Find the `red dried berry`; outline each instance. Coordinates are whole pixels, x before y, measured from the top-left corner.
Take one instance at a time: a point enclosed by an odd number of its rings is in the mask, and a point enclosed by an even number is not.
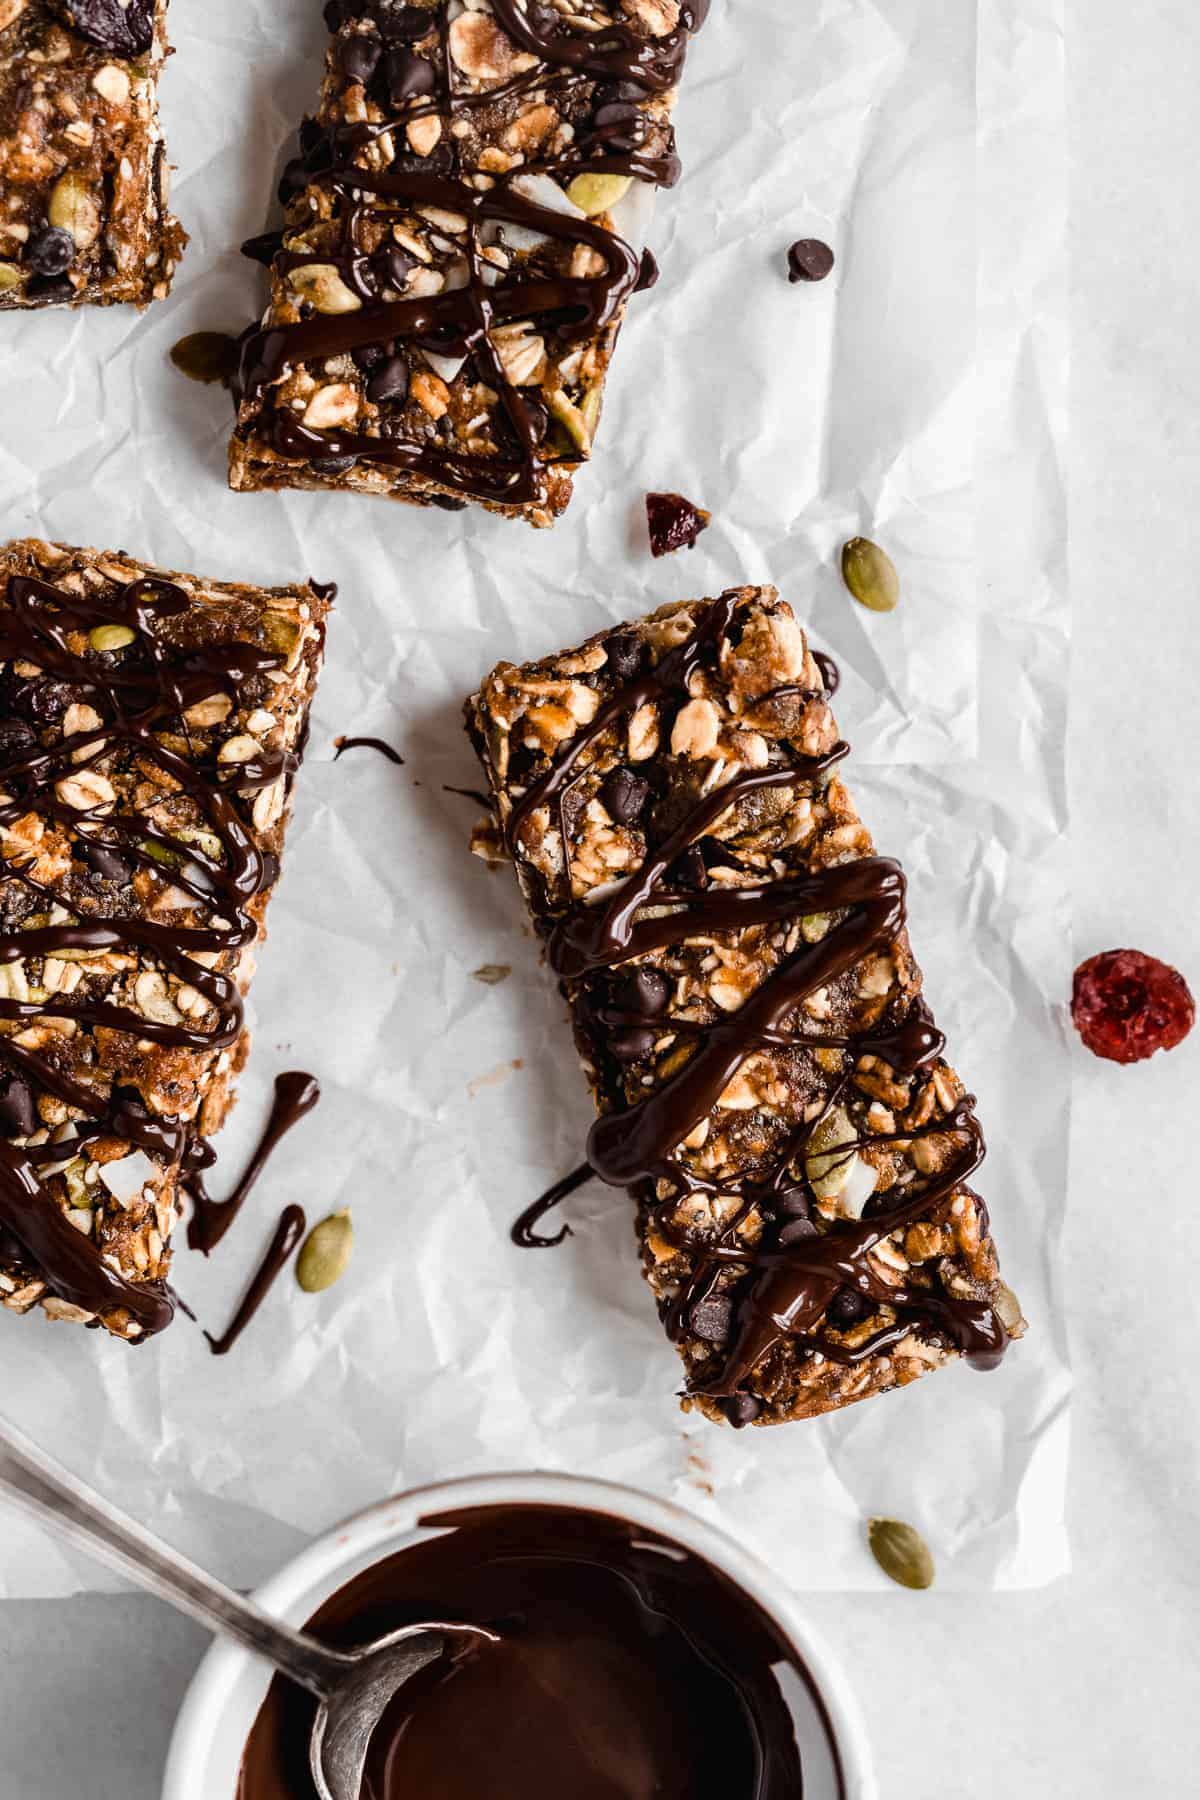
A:
[[[700,534],[710,524],[711,514],[677,493],[647,493],[646,506],[652,555],[658,557],[685,547],[693,547]]]
[[[1099,1057],[1124,1064],[1148,1059],[1158,1049],[1173,1049],[1189,1034],[1195,1019],[1195,1004],[1185,979],[1176,969],[1138,950],[1121,949],[1099,954],[1082,963],[1075,972],[1071,1008],[1073,1021],[1086,1047]]]

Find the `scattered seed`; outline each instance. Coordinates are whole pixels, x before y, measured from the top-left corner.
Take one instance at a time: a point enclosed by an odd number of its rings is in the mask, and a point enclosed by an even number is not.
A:
[[[173,345],[170,351],[170,359],[177,369],[190,379],[207,384],[219,383],[227,385],[237,371],[239,354],[239,340],[230,334],[216,331],[201,331],[186,336]]]
[[[874,612],[886,613],[895,609],[900,597],[899,578],[894,564],[885,551],[868,539],[857,537],[847,542],[842,551],[841,568],[844,582],[852,596],[865,608]]]
[[[932,1586],[936,1577],[933,1557],[924,1539],[914,1527],[903,1522],[873,1517],[868,1523],[868,1544],[878,1565],[893,1582],[913,1590],[924,1590]]]
[[[335,1284],[345,1272],[351,1259],[353,1248],[353,1229],[349,1209],[344,1209],[326,1218],[313,1228],[301,1249],[296,1266],[296,1279],[301,1289],[308,1293],[322,1292]]]
[[[512,971],[510,965],[492,964],[486,964],[472,971],[473,978],[487,985],[498,985],[509,977]]]
[[[118,624],[106,624],[93,628],[89,633],[89,644],[98,652],[112,651],[124,648],[134,642],[136,634],[130,627]]]

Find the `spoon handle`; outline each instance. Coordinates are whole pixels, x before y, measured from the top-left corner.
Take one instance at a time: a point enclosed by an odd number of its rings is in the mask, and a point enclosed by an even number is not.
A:
[[[64,1537],[120,1570],[137,1584],[215,1632],[233,1638],[319,1697],[325,1698],[353,1660],[272,1619],[255,1604],[213,1578],[100,1497],[6,1422],[0,1419],[0,1493]]]

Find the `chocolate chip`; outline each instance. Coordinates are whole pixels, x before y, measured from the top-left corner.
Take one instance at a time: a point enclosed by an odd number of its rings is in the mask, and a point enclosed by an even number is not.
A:
[[[442,510],[454,512],[465,510],[467,502],[449,495],[441,494],[434,494],[429,496],[429,503]]]
[[[366,396],[372,402],[377,404],[386,401],[403,401],[407,396],[409,384],[409,372],[407,363],[401,356],[390,356],[383,361],[371,376],[366,385]]]
[[[108,54],[124,58],[140,57],[151,49],[154,37],[155,0],[60,0],[60,10],[67,23],[89,42]]]
[[[633,1028],[618,1032],[609,1039],[608,1048],[615,1060],[621,1063],[631,1063],[644,1059],[652,1050],[657,1036],[652,1030],[645,1028]]]
[[[540,444],[545,438],[549,428],[550,417],[548,410],[544,404],[526,393],[521,393],[520,399],[528,418],[535,443]]]
[[[634,292],[640,292],[647,291],[656,285],[660,277],[659,265],[652,251],[647,247],[643,252],[638,277],[635,285]]]
[[[793,283],[821,281],[827,277],[833,269],[835,260],[834,253],[828,245],[818,239],[802,239],[792,244],[788,251],[789,282]]]
[[[31,238],[26,247],[25,259],[38,275],[57,276],[62,274],[70,267],[75,255],[75,241],[71,234],[63,228],[48,227]]]
[[[398,106],[408,99],[432,93],[435,86],[435,72],[430,62],[407,49],[398,47],[388,50],[386,61],[386,79],[389,96],[393,104]]]
[[[415,41],[427,35],[432,28],[433,20],[430,11],[417,6],[403,3],[399,0],[373,0],[370,9],[384,36],[390,39],[407,42]]]
[[[416,259],[398,245],[388,245],[379,251],[374,260],[374,264],[384,285],[389,285],[399,290],[405,287],[408,276],[415,264]]]
[[[283,234],[278,231],[272,231],[249,238],[240,245],[240,254],[265,266],[269,266],[282,246]]]
[[[796,1244],[816,1237],[818,1233],[816,1225],[809,1218],[794,1218],[780,1230],[778,1240],[781,1247],[788,1248]]]
[[[650,793],[649,783],[626,766],[618,766],[611,771],[600,787],[599,798],[616,824],[624,826],[632,825],[642,813]]]
[[[355,33],[338,42],[337,55],[338,67],[347,80],[365,85],[369,82],[380,60],[382,53],[382,42],[374,33]]]
[[[297,157],[289,160],[282,173],[277,191],[280,204],[287,205],[309,185],[309,169],[303,157]]]
[[[344,454],[312,459],[309,466],[314,472],[325,475],[336,476],[354,467],[358,460],[355,454]]]
[[[873,1304],[869,1298],[853,1288],[843,1286],[831,1299],[826,1310],[827,1323],[838,1329],[845,1329],[859,1323],[873,1312]]]
[[[604,645],[610,669],[620,681],[632,680],[641,670],[645,653],[645,647],[641,639],[630,633],[617,633],[606,639]]]
[[[21,1076],[11,1073],[0,1075],[0,1133],[9,1138],[31,1136],[38,1128],[39,1122],[32,1089]]]
[[[666,1010],[670,995],[670,985],[665,977],[656,969],[643,965],[618,980],[612,991],[613,1004],[620,1012],[647,1018],[657,1018]]]
[[[731,1298],[725,1295],[714,1295],[699,1302],[691,1311],[688,1317],[688,1324],[692,1334],[705,1342],[720,1345],[727,1341],[732,1330],[733,1307]]]
[[[102,879],[125,884],[132,878],[133,864],[120,851],[105,843],[82,837],[77,839],[74,847],[75,853],[83,863]]]
[[[811,1218],[812,1206],[808,1191],[803,1186],[795,1186],[786,1189],[777,1196],[775,1202],[776,1211],[781,1217],[807,1219]]]
[[[18,1264],[22,1261],[23,1250],[20,1242],[11,1231],[0,1225],[0,1261],[12,1265]]]
[[[682,495],[674,492],[651,492],[646,495],[646,507],[651,553],[656,557],[694,546],[699,536],[710,524],[711,514]]]
[[[26,284],[26,296],[32,301],[39,301],[45,304],[61,304],[70,301],[74,296],[75,288],[69,277],[64,275],[55,277],[32,276]]]
[[[720,1400],[720,1409],[726,1418],[735,1429],[741,1429],[754,1421],[759,1415],[762,1409],[762,1403],[755,1397],[749,1394],[739,1393]]]

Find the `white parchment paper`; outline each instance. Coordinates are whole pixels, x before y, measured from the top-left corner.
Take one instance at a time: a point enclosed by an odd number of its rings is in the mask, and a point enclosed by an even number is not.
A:
[[[5,529],[103,544],[215,576],[274,581],[308,573],[341,586],[280,892],[254,993],[255,1046],[213,1188],[235,1177],[281,1067],[314,1070],[326,1097],[280,1152],[238,1226],[209,1265],[179,1242],[174,1279],[206,1325],[223,1325],[283,1203],[354,1210],[357,1256],[341,1286],[314,1300],[285,1278],[234,1356],[218,1362],[188,1320],[141,1352],[70,1328],[0,1315],[2,1410],[109,1494],[236,1581],[257,1581],[311,1532],[391,1489],[460,1472],[538,1465],[618,1478],[666,1493],[724,1524],[799,1586],[859,1587],[882,1581],[862,1546],[863,1516],[882,1511],[918,1522],[935,1546],[944,1585],[1007,1587],[1042,1582],[1063,1571],[1066,1380],[1054,1258],[1065,1193],[1069,1078],[1061,1003],[1072,967],[1064,886],[1065,530],[1060,465],[1065,358],[1061,0],[718,1],[692,55],[678,119],[686,178],[661,204],[651,235],[664,279],[633,303],[613,372],[596,462],[580,476],[574,508],[553,532],[337,495],[232,496],[224,486],[227,397],[183,381],[166,353],[189,330],[240,327],[260,303],[260,276],[235,247],[262,227],[288,137],[315,96],[324,35],[317,0],[176,0],[164,102],[180,214],[194,237],[170,300],[144,315],[6,317],[0,339],[0,491]],[[837,714],[857,751],[848,777],[879,842],[909,868],[913,938],[954,1060],[977,1093],[992,1149],[983,1180],[1006,1268],[1033,1328],[995,1376],[957,1369],[818,1425],[732,1434],[677,1412],[679,1369],[639,1276],[626,1201],[595,1185],[567,1204],[575,1235],[557,1253],[520,1253],[507,1240],[513,1214],[579,1159],[591,1112],[557,993],[538,960],[512,880],[465,855],[472,805],[445,790],[479,780],[458,723],[462,697],[492,664],[573,644],[603,623],[742,580],[774,580],[844,673]],[[59,1595],[106,1579],[7,1516],[0,1537],[0,1595]],[[903,571],[904,601],[886,618],[857,610],[836,578],[837,547],[859,529],[887,544]],[[644,542],[643,492],[674,486],[714,511],[695,552],[653,563]],[[788,287],[784,252],[807,234],[829,239],[839,265],[822,287]],[[335,734],[387,737],[407,758],[398,769],[364,751],[332,763]],[[472,978],[485,962],[513,968],[499,987]]]

